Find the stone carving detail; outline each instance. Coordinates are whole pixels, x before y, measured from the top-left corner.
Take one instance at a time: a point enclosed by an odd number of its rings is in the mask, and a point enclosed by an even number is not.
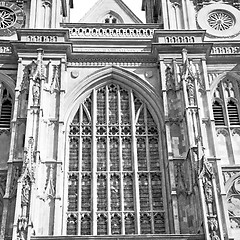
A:
[[[22,188],[21,189],[21,214],[18,218],[17,225],[17,239],[20,240],[27,240],[28,231],[29,221],[29,211],[30,207],[31,191],[31,181],[29,176],[27,175],[25,175],[21,181]]]
[[[34,145],[34,141],[33,137],[30,137],[28,141],[28,146],[26,150],[24,152],[23,166],[22,173],[24,174],[28,174],[30,177],[32,182],[33,180],[34,182],[35,174],[35,164],[36,166],[35,159]]]
[[[219,136],[221,134],[226,137],[230,134],[229,133],[227,129],[223,128],[218,128],[217,130],[216,128],[217,136]]]
[[[46,69],[43,63],[43,50],[41,49],[36,50],[38,51],[37,61],[36,62],[34,61],[29,65],[24,68],[23,73],[23,79],[20,88],[21,88],[21,92],[29,90],[30,80],[34,81],[33,82],[32,88],[32,92],[33,106],[37,106],[39,105],[40,95],[40,90],[41,80],[45,80],[46,78]]]
[[[199,179],[202,186],[202,190],[205,208],[207,213],[207,217],[206,215],[208,226],[208,230],[210,237],[210,239],[215,240],[220,240],[220,235],[221,235],[220,231],[218,218],[218,214],[216,210],[216,200],[215,200],[218,196],[215,195],[216,189],[214,189],[214,183],[215,179],[213,170],[212,166],[206,158],[204,154],[203,155],[200,160],[200,170]]]
[[[17,185],[20,175],[21,177],[21,172],[22,168],[19,166],[14,166],[12,172],[12,176],[10,188],[9,195],[9,199],[11,199],[15,197],[16,195],[17,189]]]
[[[224,171],[223,174],[224,183],[225,185],[227,181],[231,178],[238,173],[240,172],[236,171],[232,170],[234,171]]]
[[[58,91],[56,92],[60,91],[60,67],[59,65],[55,65],[53,69],[53,75],[50,85],[50,92],[53,93],[54,91]]]
[[[43,194],[40,198],[41,199],[44,201],[47,201],[49,199],[54,199],[55,197],[55,188],[54,171],[55,173],[54,165],[52,164],[50,164],[47,169],[47,177],[46,184],[44,189],[44,193]]]
[[[16,0],[16,4],[21,8],[23,8],[24,4],[24,0]]]
[[[27,36],[27,41],[32,42],[56,42],[58,41],[58,37],[56,36],[48,36],[50,35],[46,36],[38,36],[34,35],[36,36]]]
[[[11,54],[12,52],[10,47],[4,46],[0,46],[0,53],[3,54]]]
[[[240,128],[234,128],[232,131],[232,135],[234,136],[236,134],[240,136]]]
[[[189,105],[195,105],[195,97],[196,99],[195,92],[195,88],[194,83],[195,79],[195,75],[192,62],[191,60],[190,62],[187,56],[187,50],[185,49],[182,50],[183,64],[181,74],[182,80],[186,82],[186,83],[188,98]]]
[[[227,198],[228,206],[228,210],[229,216],[231,229],[232,228],[236,229],[235,228],[239,229],[240,227],[240,177],[237,177],[233,182],[229,191],[228,190]]]
[[[168,65],[166,68],[165,72],[166,80],[166,90],[175,90],[175,82],[174,75],[172,67]]]

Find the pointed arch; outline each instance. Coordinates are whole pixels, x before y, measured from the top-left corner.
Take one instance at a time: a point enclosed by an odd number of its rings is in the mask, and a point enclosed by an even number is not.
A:
[[[153,95],[159,100],[155,91],[147,84],[133,74],[116,67],[108,67],[92,75],[83,80],[84,84],[74,90],[71,94],[74,105],[68,119],[72,120],[66,133],[65,179],[68,179],[68,189],[65,189],[65,200],[63,206],[64,213],[71,214],[78,211],[81,215],[87,213],[91,217],[77,223],[67,218],[64,229],[68,234],[79,235],[83,232],[91,235],[134,234],[147,234],[166,233],[167,228],[165,219],[167,218],[166,207],[164,158],[162,153],[165,149],[162,144],[164,136],[161,131],[158,115],[154,105]],[[161,224],[153,219],[158,215],[163,220]],[[146,223],[145,218],[150,227],[146,232],[145,227]],[[129,222],[128,216],[132,213],[133,221]],[[75,112],[75,101],[77,108]],[[74,229],[73,233],[69,232]]]
[[[141,96],[141,99],[145,100],[152,112],[155,118],[157,118],[160,125],[160,129],[164,129],[164,117],[163,104],[162,100],[156,90],[147,82],[142,79],[138,76],[131,72],[125,69],[115,66],[108,66],[96,71],[88,76],[79,83],[74,90],[66,94],[66,99],[64,109],[65,110],[64,121],[67,127],[70,122],[74,116],[79,106],[79,103],[83,101],[93,88],[100,87],[107,83],[111,82],[119,84],[130,89],[134,89],[137,94]]]
[[[10,93],[13,99],[14,96],[15,88],[15,82],[12,78],[5,74],[1,72],[0,73],[0,82],[3,82],[6,86],[10,92]]]

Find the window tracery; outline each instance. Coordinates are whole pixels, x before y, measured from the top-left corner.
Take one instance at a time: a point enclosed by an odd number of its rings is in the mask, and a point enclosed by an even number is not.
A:
[[[68,191],[67,224],[66,232],[70,235],[112,235],[165,233],[165,217],[163,205],[162,184],[162,178],[160,165],[158,128],[146,104],[138,98],[132,90],[127,90],[116,84],[111,83],[93,91],[80,106],[70,126],[69,136]]]

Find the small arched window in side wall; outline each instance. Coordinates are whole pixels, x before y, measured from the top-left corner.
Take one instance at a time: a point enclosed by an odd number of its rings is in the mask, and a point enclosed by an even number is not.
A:
[[[220,102],[216,100],[213,102],[212,109],[213,107],[213,112],[215,123],[215,125],[225,125],[224,117],[223,108],[221,103],[218,103]]]
[[[230,125],[238,125],[240,124],[238,110],[236,103],[232,100],[230,100],[227,105],[228,114]]]
[[[10,128],[11,119],[12,103],[12,98],[8,90],[4,85],[4,84],[0,82],[0,129],[6,129]]]

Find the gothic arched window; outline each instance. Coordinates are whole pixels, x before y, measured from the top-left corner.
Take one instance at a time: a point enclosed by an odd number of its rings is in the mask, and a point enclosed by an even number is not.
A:
[[[6,129],[10,128],[11,117],[12,105],[12,98],[8,90],[1,81],[0,83],[0,129]]]
[[[225,165],[226,164],[240,164],[239,156],[240,152],[240,147],[239,143],[240,139],[240,133],[239,129],[240,125],[240,103],[239,105],[240,97],[239,84],[236,80],[227,78],[220,82],[215,90],[213,97],[213,102],[212,106],[217,136],[216,141],[216,150],[218,157],[222,159],[221,163]]]
[[[232,81],[228,79],[225,80],[220,82],[217,88],[214,93],[214,101],[212,107],[213,107],[213,111],[215,123],[215,125],[224,125],[229,126],[236,125],[240,125],[239,114],[239,89],[236,81]]]
[[[68,199],[66,232],[70,235],[116,235],[139,234],[158,234],[165,233],[165,216],[163,204],[162,183],[162,171],[160,157],[159,131],[156,122],[147,106],[132,90],[128,90],[116,84],[111,83],[93,91],[80,106],[70,126],[69,137],[68,187]]]

